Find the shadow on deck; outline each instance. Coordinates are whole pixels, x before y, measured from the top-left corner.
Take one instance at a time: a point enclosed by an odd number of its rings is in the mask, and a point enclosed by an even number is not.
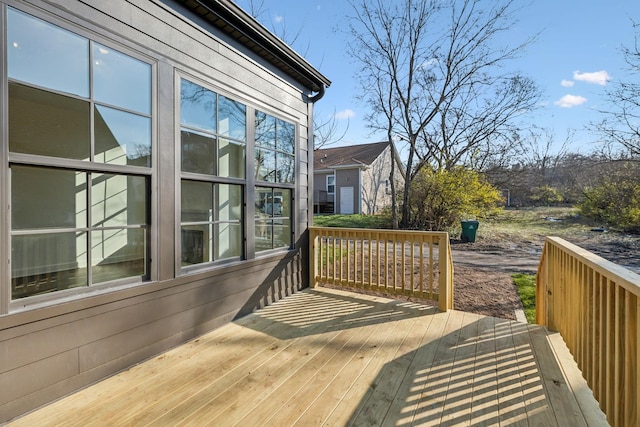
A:
[[[301,292],[17,420],[12,425],[205,425],[228,426],[350,425],[361,426],[388,425],[400,426],[419,425],[539,425],[550,426],[607,425],[587,386],[581,381],[560,337],[538,326],[457,311],[439,312],[430,306],[321,288]]]

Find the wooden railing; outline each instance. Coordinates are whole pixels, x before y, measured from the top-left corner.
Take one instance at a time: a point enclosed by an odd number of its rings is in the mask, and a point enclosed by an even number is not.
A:
[[[537,322],[561,334],[611,426],[640,426],[640,374],[638,367],[640,352],[640,276],[624,268],[557,237],[547,237],[537,275],[536,308]]]
[[[395,295],[413,296],[436,301],[440,310],[445,311],[453,308],[453,267],[448,232],[435,232],[317,227],[310,227],[310,283],[312,287],[321,284],[327,284],[375,291]]]

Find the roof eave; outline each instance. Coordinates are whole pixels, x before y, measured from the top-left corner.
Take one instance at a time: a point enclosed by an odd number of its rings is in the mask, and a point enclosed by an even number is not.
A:
[[[176,0],[209,22],[217,28],[235,38],[261,57],[314,92],[319,92],[330,86],[331,81],[323,75],[288,45],[272,33],[246,12],[230,0]]]

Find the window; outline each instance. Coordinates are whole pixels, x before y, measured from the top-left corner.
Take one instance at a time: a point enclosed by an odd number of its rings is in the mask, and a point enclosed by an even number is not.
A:
[[[255,141],[255,169],[254,171],[256,180],[277,183],[293,183],[295,174],[295,158],[294,154],[295,129],[294,125],[266,114],[258,111],[255,116],[255,126],[256,130]]]
[[[292,246],[292,210],[291,210],[295,172],[295,126],[292,124],[259,111],[255,115],[255,165],[254,174],[256,181],[262,181],[263,185],[255,187],[255,230],[256,252],[279,248],[288,248]]]
[[[255,228],[256,252],[279,248],[288,248],[292,246],[291,213],[291,190],[262,187],[257,187],[255,194]]]
[[[232,258],[240,258],[243,254],[243,215],[245,174],[246,128],[246,105],[231,100],[189,80],[181,79],[180,87],[181,165],[181,266],[185,267]]]
[[[335,175],[328,175],[326,178],[326,182],[327,194],[334,194],[335,192]]]
[[[149,210],[152,143],[151,88],[152,67],[148,63],[16,10],[9,8],[7,18],[9,165],[11,176],[11,295],[13,300],[58,291],[125,279],[149,278]]]
[[[183,266],[198,264],[242,255],[242,207],[243,203],[242,186],[236,185],[182,180],[181,199],[181,239],[182,251],[181,261]]]

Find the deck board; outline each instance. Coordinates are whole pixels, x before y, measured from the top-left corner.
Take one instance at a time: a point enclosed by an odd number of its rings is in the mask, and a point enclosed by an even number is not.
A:
[[[430,306],[335,290],[319,288],[298,293],[279,302],[16,420],[10,426],[172,425],[195,426],[340,426],[487,425],[602,426],[604,418],[583,382],[561,338],[538,326],[457,311],[441,312]]]

